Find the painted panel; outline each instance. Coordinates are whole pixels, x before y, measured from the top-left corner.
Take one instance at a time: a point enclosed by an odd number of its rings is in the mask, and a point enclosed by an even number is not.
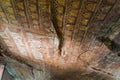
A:
[[[19,51],[20,51],[20,55],[23,56],[28,56],[26,51],[25,46],[23,42],[22,36],[20,32],[15,33],[17,32],[10,32],[10,34],[14,40],[16,44]]]
[[[50,57],[50,53],[51,55],[50,50],[53,52],[52,50],[54,50],[53,47],[54,45],[52,40],[51,39],[51,38],[39,35],[28,33],[27,34],[30,45],[31,48],[35,58],[37,59],[41,59],[42,61],[43,57]]]

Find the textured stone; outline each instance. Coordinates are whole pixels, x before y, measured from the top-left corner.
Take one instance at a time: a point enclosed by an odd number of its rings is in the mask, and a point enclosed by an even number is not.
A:
[[[2,59],[8,59],[4,56],[11,58],[12,63],[8,63],[8,61],[5,61],[8,72],[12,74],[11,76],[14,76],[16,80],[46,80],[52,77],[59,80],[68,80],[72,79],[73,80],[77,79],[88,80],[100,80],[104,79],[106,80],[110,78],[104,76],[114,77],[115,79],[119,79],[119,66],[120,46],[119,42],[120,42],[119,36],[120,30],[120,24],[119,26],[120,20],[120,0],[4,0],[0,0],[0,44],[1,48],[0,53],[2,54],[1,63],[3,63]],[[48,66],[42,69],[49,70],[43,72],[36,69],[42,68],[40,67],[45,65]],[[88,73],[84,75],[78,73]],[[16,61],[12,61],[13,58]],[[31,66],[33,70],[31,72]],[[89,71],[83,71],[87,69]],[[50,72],[52,74],[46,74]],[[34,73],[34,78],[33,76]]]

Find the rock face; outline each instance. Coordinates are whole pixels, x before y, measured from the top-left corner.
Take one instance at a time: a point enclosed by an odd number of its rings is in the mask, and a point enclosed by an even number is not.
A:
[[[120,0],[0,0],[0,55],[0,62],[6,66],[6,71],[5,76],[12,80],[53,80],[99,80],[120,80],[120,75],[119,77],[120,72],[119,68],[120,64],[120,25]]]
[[[98,80],[99,77],[99,80],[115,80],[109,76],[109,75],[101,73],[102,72],[97,72],[93,70],[80,70],[80,69],[76,71],[73,67],[73,70],[71,67],[71,70],[59,69],[53,69],[51,70],[56,70],[60,72],[58,72],[50,71],[50,67],[49,70],[47,65],[42,66],[40,65],[39,64],[39,68],[34,68],[36,67],[29,66],[31,65],[36,65],[31,63],[28,67],[28,65],[27,65],[23,63],[21,63],[8,57],[6,57],[8,58],[3,61],[7,63],[6,64],[5,70],[6,70],[3,76],[2,80]]]

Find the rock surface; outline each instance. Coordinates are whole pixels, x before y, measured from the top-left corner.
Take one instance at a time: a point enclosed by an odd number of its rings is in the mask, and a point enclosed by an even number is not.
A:
[[[79,79],[86,80],[120,80],[120,72],[119,68],[120,64],[120,10],[120,0],[0,0],[0,63],[6,65],[6,71],[8,72],[9,76],[6,74],[7,77],[11,77],[10,76],[16,80],[58,80],[81,80]]]

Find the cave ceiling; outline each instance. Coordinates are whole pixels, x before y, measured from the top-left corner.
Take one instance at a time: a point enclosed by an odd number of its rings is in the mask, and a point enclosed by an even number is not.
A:
[[[8,53],[11,57],[13,56],[16,58],[21,57],[19,58],[34,61],[39,63],[40,61],[62,68],[75,67],[76,65],[76,68],[83,67],[89,67],[94,70],[103,72],[104,73],[115,77],[119,75],[120,73],[120,18],[120,0],[0,0],[0,43],[3,52],[5,51],[6,56]],[[119,78],[120,80],[120,75]]]

